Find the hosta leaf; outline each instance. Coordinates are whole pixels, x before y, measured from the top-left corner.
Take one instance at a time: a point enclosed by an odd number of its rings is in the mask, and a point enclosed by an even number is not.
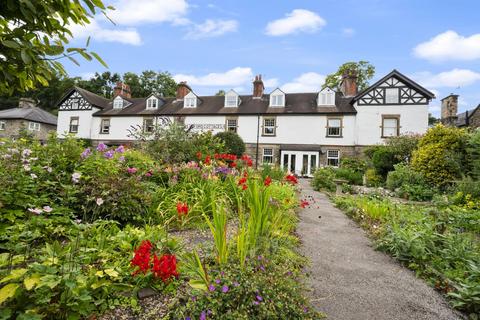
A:
[[[205,291],[207,290],[207,287],[203,281],[199,280],[193,280],[193,279],[189,281],[189,284],[192,288]]]
[[[35,274],[31,276],[24,279],[24,283],[25,287],[27,290],[31,290],[34,287],[40,283],[40,276],[39,274]]]
[[[21,269],[16,269],[12,270],[10,274],[1,280],[0,279],[0,283],[3,283],[8,281],[17,279],[23,276],[27,271],[28,270],[23,268]]]
[[[8,299],[14,296],[17,289],[18,289],[19,285],[15,283],[11,283],[6,285],[0,289],[0,304],[1,304]]]
[[[104,272],[112,278],[117,278],[119,275],[119,273],[113,269],[105,269]]]

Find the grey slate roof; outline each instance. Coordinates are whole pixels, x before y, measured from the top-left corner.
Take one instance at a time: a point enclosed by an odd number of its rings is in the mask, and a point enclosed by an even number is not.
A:
[[[121,116],[144,115],[187,116],[188,115],[245,115],[268,114],[274,115],[289,114],[355,114],[356,110],[351,103],[352,98],[346,98],[340,93],[336,93],[335,105],[318,107],[316,101],[318,93],[293,93],[291,94],[286,94],[285,107],[269,107],[269,95],[265,95],[260,99],[254,99],[252,95],[240,95],[241,104],[237,107],[224,107],[224,96],[199,96],[199,102],[196,108],[183,108],[183,101],[175,98],[161,98],[161,102],[159,108],[155,110],[146,110],[146,99],[142,98],[125,99],[133,104],[123,109],[114,109],[111,101],[101,110],[95,113],[94,116]]]
[[[467,115],[469,119],[474,113],[479,112],[480,112],[480,103],[476,108],[469,110],[468,110],[465,112],[457,114],[457,116],[456,125],[461,127],[462,126],[468,126]]]
[[[28,108],[16,108],[8,109],[0,111],[0,119],[22,119],[42,123],[53,125],[57,126],[57,117],[50,113],[44,110],[37,107],[30,107]]]

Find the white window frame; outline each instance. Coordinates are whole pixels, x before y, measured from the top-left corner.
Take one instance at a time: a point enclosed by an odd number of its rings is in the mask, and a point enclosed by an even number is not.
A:
[[[196,108],[197,102],[197,98],[195,97],[185,97],[184,102],[184,108]]]
[[[159,105],[158,99],[154,97],[151,97],[147,99],[146,105],[146,109],[158,109],[158,105]]]
[[[334,106],[335,104],[335,91],[334,91],[329,88],[327,88],[320,92],[319,92],[317,104],[319,106]]]
[[[154,132],[155,126],[155,119],[151,118],[144,118],[143,121],[143,132],[146,133],[150,133]],[[148,125],[147,127],[147,122],[148,122],[151,121],[151,125]]]
[[[281,93],[270,94],[270,106],[273,107],[284,107],[285,105],[285,95]]]
[[[274,163],[274,153],[273,148],[263,148],[262,153],[262,164],[266,164],[273,165]],[[266,159],[270,159],[270,161],[266,161]]]
[[[400,116],[398,115],[382,115],[382,121],[381,128],[382,132],[381,133],[382,138],[395,137],[399,136],[400,132]],[[394,127],[389,127],[385,126],[385,120],[395,120],[396,126]],[[395,131],[394,134],[390,135],[385,135],[385,128],[392,129],[396,130]]]
[[[339,167],[340,163],[340,150],[336,149],[331,149],[327,150],[327,166],[338,167]],[[331,165],[330,160],[335,163],[336,161],[336,164],[332,164]]]
[[[238,124],[238,119],[228,119],[227,117],[226,122],[226,131],[237,132]],[[231,125],[231,122],[234,122],[234,125]]]
[[[6,130],[6,121],[0,121],[0,131],[2,131]]]
[[[124,105],[124,102],[122,98],[118,96],[113,100],[113,109],[123,109]]]
[[[264,119],[263,117],[263,122],[262,135],[265,136],[275,136],[276,134],[276,118],[272,117],[265,117]],[[267,121],[273,121],[273,124],[268,124],[267,126]],[[267,132],[267,129],[272,129],[273,132]]]
[[[341,137],[342,135],[342,131],[343,127],[342,126],[343,122],[342,118],[338,117],[330,117],[332,118],[327,118],[327,132],[326,136],[329,137]],[[330,121],[339,121],[339,125],[337,126],[332,126],[330,125]],[[337,132],[336,134],[334,129],[338,129],[338,134]]]
[[[34,122],[30,121],[28,126],[28,130],[33,131],[40,131],[41,126],[40,123],[36,122]]]
[[[109,118],[104,118],[106,119],[101,119],[100,135],[101,134],[108,134],[110,133],[111,121]],[[108,120],[108,125],[105,125],[105,121],[106,123]]]
[[[385,88],[385,104],[399,104],[400,100],[400,89],[395,87],[391,88]],[[388,92],[396,92],[396,94],[390,95],[392,94],[388,94]],[[393,96],[396,99],[392,99]]]
[[[79,123],[79,117],[70,117],[69,129],[69,133],[78,133]],[[71,129],[74,125],[76,127],[75,131]],[[74,120],[75,122],[76,120],[76,124],[72,124]]]
[[[225,95],[224,107],[238,107],[239,103],[239,96],[232,90]]]

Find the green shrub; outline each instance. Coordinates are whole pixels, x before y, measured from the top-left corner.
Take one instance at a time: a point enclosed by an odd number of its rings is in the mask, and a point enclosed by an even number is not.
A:
[[[386,143],[386,147],[394,154],[396,159],[400,162],[409,163],[412,157],[413,151],[417,149],[421,136],[417,134],[405,134],[407,135],[402,135],[395,137],[391,137],[387,139]]]
[[[428,186],[424,176],[420,173],[414,170],[407,164],[399,163],[394,166],[394,171],[389,172],[387,176],[386,185],[387,188],[393,191],[405,184],[413,185],[417,185]]]
[[[473,209],[480,209],[480,181],[475,181],[470,177],[466,177],[461,180],[456,182],[454,186],[451,188],[450,193],[452,193],[451,199],[454,204]]]
[[[394,151],[387,147],[383,146],[376,149],[372,156],[372,163],[375,171],[385,179],[389,171],[391,171],[394,169],[394,165],[400,161],[396,157]]]
[[[382,176],[378,175],[375,170],[376,169],[370,168],[366,170],[365,174],[366,186],[371,187],[379,187],[383,184],[383,180]]]
[[[231,131],[226,131],[224,132],[220,132],[215,135],[216,139],[217,138],[224,142],[226,152],[232,154],[239,156],[243,155],[245,152],[245,144],[241,137],[236,133]]]
[[[319,168],[314,172],[314,176],[311,182],[312,185],[315,190],[325,190],[333,192],[336,188],[336,186],[334,182],[335,177],[335,169],[330,167],[326,167],[324,168]]]
[[[428,182],[435,186],[444,188],[460,177],[464,172],[468,172],[468,168],[466,152],[467,140],[468,136],[465,130],[451,127],[446,127],[440,124],[434,127],[429,129],[419,142],[418,149],[413,152],[412,168],[424,175]]]
[[[471,136],[468,142],[468,146],[467,149],[470,162],[471,160],[472,168],[472,175],[475,179],[480,180],[480,129],[477,129]]]
[[[439,191],[432,187],[427,185],[415,184],[405,184],[398,188],[396,193],[400,197],[413,201],[428,201],[432,199],[434,195]]]
[[[366,171],[367,167],[367,164],[365,160],[357,157],[353,158],[354,157],[343,157],[341,160],[340,167],[344,169],[348,169],[353,171],[355,172],[359,172],[362,174]]]
[[[284,179],[286,173],[281,167],[277,166],[274,166],[266,164],[261,167],[261,173],[262,179],[264,179],[268,176],[272,179],[274,180],[281,181]]]
[[[349,184],[358,185],[362,185],[363,183],[363,175],[361,171],[355,171],[352,169],[340,167],[335,169],[335,178],[340,179],[346,180]]]

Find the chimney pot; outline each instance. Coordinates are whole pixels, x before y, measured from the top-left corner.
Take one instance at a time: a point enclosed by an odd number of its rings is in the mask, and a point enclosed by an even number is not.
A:
[[[130,86],[120,81],[118,82],[117,82],[114,88],[113,97],[116,98],[114,97],[120,96],[127,99],[131,98],[131,93]]]
[[[36,106],[36,101],[34,99],[30,98],[23,98],[23,97],[19,99],[18,106],[20,108],[31,108]]]
[[[458,110],[458,95],[452,94],[449,95],[441,100],[441,122],[444,124],[449,125],[453,125],[456,123]]]
[[[253,84],[253,98],[255,99],[259,99],[263,97],[264,89],[265,89],[264,86],[261,75],[256,75]]]
[[[342,77],[341,86],[341,90],[346,97],[351,97],[357,95],[358,91],[357,86],[357,74],[355,70],[348,70],[343,73]]]

